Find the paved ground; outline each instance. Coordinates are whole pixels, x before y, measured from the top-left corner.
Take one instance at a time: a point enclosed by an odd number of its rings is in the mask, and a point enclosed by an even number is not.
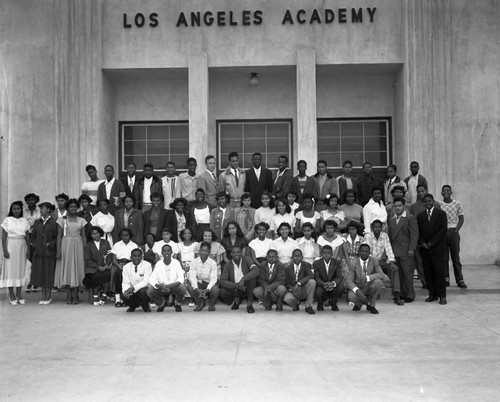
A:
[[[10,306],[3,290],[0,297],[0,400],[103,401],[166,400],[266,401],[270,400],[413,401],[498,401],[500,388],[500,267],[468,267],[464,268],[469,290],[450,287],[447,306],[423,302],[426,293],[416,284],[418,297],[416,302],[399,307],[390,302],[387,288],[379,305],[380,315],[375,316],[365,312],[352,312],[347,304],[342,304],[338,313],[327,311],[309,317],[303,310],[294,313],[286,306],[284,313],[266,312],[259,305],[254,315],[218,304],[216,312],[195,313],[186,306],[181,314],[168,309],[163,313],[127,313],[110,305],[97,308],[84,303],[77,306],[66,306],[61,292],[56,297],[56,302],[48,306],[38,306],[38,294],[28,294],[26,306]]]

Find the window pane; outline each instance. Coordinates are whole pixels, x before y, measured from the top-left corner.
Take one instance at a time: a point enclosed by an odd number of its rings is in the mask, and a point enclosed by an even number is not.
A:
[[[142,125],[140,126],[124,126],[124,140],[145,140],[146,138],[146,126]]]
[[[286,139],[269,139],[268,137],[267,144],[267,152],[276,152],[282,154],[284,154],[288,156],[288,145],[289,141]]]
[[[326,149],[334,151],[335,150],[339,150],[341,141],[340,138],[330,137],[326,137],[328,138],[318,138],[318,150],[324,150]]]
[[[142,166],[146,163],[146,156],[144,155],[124,155],[124,164],[125,168],[129,163],[135,163],[138,168],[140,167],[142,170]]]
[[[342,155],[342,161],[345,160],[350,160],[352,161],[354,166],[362,166],[364,162],[363,158],[363,154],[360,150],[359,152],[343,152]]]
[[[365,152],[365,160],[371,162],[373,166],[385,166],[388,164],[387,161],[387,153],[383,152]]]
[[[221,138],[228,139],[230,138],[242,140],[242,134],[243,128],[241,124],[227,124],[225,123],[220,125],[220,132]]]
[[[264,153],[265,151],[264,146],[265,148],[265,142],[264,138],[260,139],[251,138],[247,138],[245,135],[245,139],[243,141],[243,145],[245,153],[249,153],[251,158],[251,154],[255,152],[259,152]],[[241,154],[240,157],[241,159]]]
[[[379,150],[386,151],[387,146],[386,143],[386,137],[369,137],[365,138],[365,150],[368,151],[375,151]]]
[[[167,141],[161,141],[156,140],[152,141],[148,141],[148,154],[150,155],[154,155],[169,154],[169,142]]]
[[[189,151],[189,142],[184,140],[171,140],[170,143],[170,153],[173,154],[181,154],[188,153]]]
[[[179,125],[175,124],[177,125],[171,125],[170,128],[170,139],[173,140],[177,139],[180,140],[184,139],[185,140],[189,141],[189,128],[188,124]]]
[[[366,137],[372,137],[385,136],[387,135],[386,128],[386,123],[384,122],[365,122],[364,125],[364,132]]]
[[[124,148],[123,150],[124,154],[130,155],[137,154],[146,154],[146,150],[147,142],[145,141],[125,141],[124,144]]]
[[[244,124],[243,127],[243,133],[245,140],[248,139],[259,139],[264,140],[265,136],[265,124]]]
[[[320,138],[326,138],[339,137],[340,135],[340,124],[338,123],[324,122],[319,122],[318,125],[318,142]]]
[[[187,153],[186,154],[172,155],[171,156],[170,160],[174,162],[177,170],[186,170],[187,168],[186,161],[188,157],[189,157]]]
[[[154,168],[154,170],[159,170],[163,171],[165,168],[166,164],[169,160],[169,159],[168,155],[163,155],[153,156],[149,155],[147,159],[149,163],[153,164]]]
[[[341,136],[344,137],[350,137],[357,136],[362,137],[363,135],[363,123],[357,122],[351,122],[347,123],[342,121],[341,126]]]
[[[336,167],[341,165],[341,162],[340,153],[324,152],[326,153],[320,152],[318,154],[318,160],[325,160],[327,163],[328,167]]]
[[[169,138],[169,130],[168,126],[164,125],[160,125],[156,126],[157,125],[148,126],[147,131],[147,136],[148,140],[168,140]]]
[[[240,153],[243,151],[242,146],[242,140],[240,139],[223,139],[221,143],[221,152],[225,154],[228,154],[233,151]]]
[[[290,127],[288,123],[273,123],[267,125],[268,135],[268,137],[278,138],[282,138],[287,140],[289,139],[289,135]]]

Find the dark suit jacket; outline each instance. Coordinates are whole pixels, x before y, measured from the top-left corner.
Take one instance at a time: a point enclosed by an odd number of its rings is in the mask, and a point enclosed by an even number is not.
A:
[[[225,289],[234,290],[238,284],[235,283],[234,268],[233,261],[230,261],[224,265],[220,279],[220,287]],[[243,257],[241,263],[241,267],[244,281],[258,278],[260,274],[259,268],[255,265],[247,258]]]
[[[294,287],[297,282],[300,282],[301,286],[305,286],[311,279],[314,279],[314,275],[312,271],[311,266],[308,262],[302,261],[299,269],[298,280],[296,280],[295,275],[295,267],[293,261],[285,267],[285,276],[286,274],[285,284],[288,290],[290,290]]]
[[[419,176],[417,182],[417,186],[422,185],[424,185],[427,190],[428,188],[428,183],[426,179],[426,178],[419,174]],[[411,176],[409,176],[405,178],[404,181],[408,187],[408,185],[409,181],[410,177]]]
[[[313,266],[315,279],[318,287],[324,288],[324,283],[334,281],[338,286],[343,280],[341,269],[341,261],[337,259],[333,258],[330,261],[330,271],[328,275],[325,265],[324,259],[322,258],[313,262]]]
[[[365,274],[363,275],[361,263],[359,258],[355,259],[354,266],[350,265],[350,268],[346,277],[346,284],[348,289],[352,290],[356,287],[363,289],[367,283]],[[366,274],[370,277],[370,281],[377,279],[384,281],[389,279],[384,273],[379,265],[378,260],[370,256],[367,261]]]
[[[152,249],[153,248],[151,248],[146,251],[146,248],[144,244],[139,247],[143,250],[143,259],[148,262],[154,267],[156,260],[156,256]]]
[[[176,243],[180,241],[178,234],[178,228],[176,214],[175,210],[168,210],[166,216],[166,223],[165,227],[171,231],[172,235],[171,239]],[[186,228],[192,229],[191,215],[187,211],[183,211],[183,214],[186,220]],[[161,239],[161,233],[160,236]],[[194,237],[194,232],[193,235]]]
[[[320,176],[317,172],[313,177],[315,181],[315,188],[313,194],[313,196],[321,201],[325,199],[327,194],[334,193],[338,195],[337,183],[335,179],[332,175],[327,172],[327,178],[322,190],[320,192],[320,187],[319,180]]]
[[[34,223],[32,232],[31,236],[31,240],[34,247],[34,256],[55,256],[57,249],[57,243],[58,225],[55,219],[51,216],[48,220],[44,226],[42,218],[36,220]]]
[[[286,197],[291,188],[292,181],[293,177],[292,171],[289,167],[284,173],[275,183],[273,179],[273,186],[272,193],[276,199],[286,199]],[[279,171],[275,171],[274,178],[279,174]]]
[[[227,226],[228,222],[235,219],[235,214],[234,209],[228,206],[226,208],[226,212],[223,221],[219,218],[221,212],[219,207],[215,208],[211,211],[210,222],[210,227],[215,233],[218,239],[223,239],[223,229]]]
[[[137,244],[140,245],[144,243],[144,221],[142,212],[138,210],[133,208],[131,211],[128,221],[128,228],[132,231],[132,235],[131,240]],[[113,231],[113,240],[115,243],[120,240],[119,235],[121,229],[125,228],[124,219],[125,209],[120,209],[115,214],[115,225]]]
[[[396,219],[392,216],[388,216],[388,233],[392,246],[395,257],[407,257],[410,250],[415,251],[418,243],[418,227],[417,220],[414,216],[407,213],[407,217],[401,217],[398,224],[396,224]]]
[[[126,195],[132,196],[133,197],[135,202],[136,202],[137,188],[137,184],[139,179],[137,175],[135,175],[135,180],[134,187],[132,190],[130,189],[129,180],[128,174],[124,179],[120,180],[123,184],[125,188]]]
[[[300,189],[300,185],[299,181],[298,176],[293,177],[291,184],[291,190],[295,192],[297,194],[297,198],[296,201],[298,204],[302,204],[302,200],[303,194],[301,194]],[[306,193],[314,195],[316,184],[314,177],[310,176],[308,177],[307,177],[303,193]]]
[[[266,263],[261,267],[258,281],[258,285],[263,287],[265,289],[274,290],[280,285],[285,285],[286,276],[285,269],[282,263],[278,261],[274,264],[273,274],[269,279],[269,264],[266,260]]]
[[[217,203],[216,196],[218,187],[218,183],[217,179],[214,179],[210,173],[205,169],[205,171],[199,175],[198,180],[198,187],[203,189],[205,192],[205,200],[209,205],[211,209],[217,207]]]
[[[158,230],[155,237],[156,241],[162,240],[161,231],[163,229],[167,227],[167,210],[164,210],[166,209],[160,207],[158,225]],[[143,214],[144,230],[143,232],[145,236],[148,232],[149,234],[151,230],[150,227],[150,218],[152,210],[150,209]]]
[[[126,190],[124,184],[116,178],[112,186],[110,194],[110,204],[108,210],[113,216],[117,210],[124,208],[123,199],[126,194]],[[107,198],[106,195],[106,187],[105,189],[106,180],[99,185],[97,193],[97,199],[99,200]],[[119,197],[119,204],[117,207],[115,204],[114,197]]]
[[[419,245],[426,243],[430,245],[430,249],[421,248],[421,250],[431,254],[447,253],[447,242],[446,238],[447,230],[447,217],[445,212],[440,209],[434,208],[431,216],[431,220],[429,222],[426,210],[418,214],[417,218],[419,230]]]
[[[140,178],[135,184],[133,198],[134,196],[135,206],[138,210],[142,210],[143,205],[144,183],[144,178]],[[162,194],[162,184],[160,179],[156,175],[152,175],[152,183],[150,186],[150,194],[153,194],[155,192]]]
[[[359,203],[363,207],[367,204],[371,197],[371,190],[376,187],[382,189],[383,194],[383,182],[379,179],[372,175],[370,176],[363,174],[361,178],[357,180],[356,190]]]
[[[100,249],[98,250],[94,242],[95,241],[90,241],[86,244],[84,256],[85,256],[85,274],[92,274],[97,271],[98,267],[106,265],[110,263],[111,259],[111,255],[109,254],[111,250],[110,244],[107,240],[101,239],[100,242]]]
[[[344,195],[348,188],[347,187],[347,183],[346,179],[342,176],[341,175],[338,179],[338,190],[339,200],[342,204]],[[352,176],[351,177],[352,185],[352,189],[357,193],[357,181],[356,177]]]
[[[261,199],[261,195],[264,190],[270,193],[273,191],[273,178],[272,171],[266,168],[261,167],[261,171],[260,176],[258,181],[253,167],[245,171],[246,175],[245,192],[249,192],[251,196],[251,207],[256,209],[262,207]]]

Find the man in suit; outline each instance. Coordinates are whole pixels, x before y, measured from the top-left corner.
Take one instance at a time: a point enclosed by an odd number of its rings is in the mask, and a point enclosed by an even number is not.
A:
[[[135,202],[136,203],[137,203],[135,190],[136,191],[137,178],[136,173],[136,165],[133,161],[127,165],[127,176],[122,180],[121,180],[124,185],[126,191],[126,195],[128,195],[132,196]]]
[[[358,202],[363,207],[367,204],[371,197],[373,188],[383,188],[383,184],[381,179],[376,178],[373,174],[373,168],[371,162],[365,162],[363,165],[363,173],[362,177],[358,180],[356,185],[357,190]]]
[[[419,174],[419,163],[415,161],[411,161],[410,167],[411,175],[405,178],[404,181],[407,186],[411,204],[417,202],[418,198],[418,186],[423,185],[427,191],[428,189],[428,184],[426,178]]]
[[[163,193],[152,193],[150,198],[152,203],[152,208],[147,211],[143,214],[144,224],[144,233],[150,233],[154,235],[156,241],[162,240],[161,230],[167,227],[167,215],[168,211],[161,207],[164,200]]]
[[[353,164],[351,160],[344,160],[343,165],[342,172],[344,173],[336,178],[338,189],[339,200],[343,201],[345,192],[349,189],[355,191],[357,187],[357,179],[352,174]]]
[[[154,170],[154,166],[150,163],[146,163],[143,167],[143,177],[139,179],[134,187],[135,203],[135,207],[143,212],[143,213],[152,208],[151,198],[151,194],[156,193],[162,193],[162,187],[161,180],[157,176],[153,174]]]
[[[254,296],[261,300],[264,306],[266,311],[272,310],[272,305],[274,301],[276,304],[276,311],[283,311],[283,299],[286,293],[285,281],[286,277],[284,265],[277,259],[277,250],[269,249],[266,256],[266,261],[261,268],[258,280],[258,285],[254,290]]]
[[[99,185],[97,195],[98,200],[104,199],[108,199],[110,202],[109,211],[113,216],[117,210],[124,208],[123,199],[126,194],[125,186],[122,182],[114,178],[114,169],[112,165],[107,165],[104,169],[104,173],[107,179]]]
[[[313,194],[317,197],[317,201],[315,205],[315,209],[319,212],[323,210],[328,208],[328,205],[325,205],[324,201],[327,194],[333,193],[338,194],[338,188],[337,183],[334,177],[328,172],[327,167],[327,162],[323,160],[319,160],[317,163],[317,173],[313,176],[315,180],[315,190]]]
[[[115,214],[115,223],[113,231],[113,242],[115,243],[119,241],[119,234],[123,228],[129,228],[132,233],[131,240],[138,245],[142,245],[144,241],[143,237],[144,233],[144,221],[142,212],[134,208],[134,201],[131,195],[125,195],[124,202],[125,208],[118,210]]]
[[[276,199],[282,199],[286,200],[287,195],[290,190],[293,177],[292,171],[287,167],[289,161],[287,155],[282,155],[278,157],[278,166],[279,168],[276,174],[274,179],[272,193]]]
[[[232,152],[228,154],[229,164],[228,168],[220,174],[218,189],[227,193],[230,198],[230,206],[233,208],[240,208],[241,196],[245,191],[246,175],[245,171],[238,166],[239,160],[239,156],[237,152]]]
[[[228,206],[229,197],[223,190],[216,195],[218,206],[211,211],[210,222],[210,227],[214,232],[218,239],[222,239],[224,230],[227,225],[230,221],[235,219],[234,209]]]
[[[341,270],[341,261],[332,257],[333,251],[331,245],[324,245],[321,251],[321,258],[315,261],[312,266],[314,273],[316,284],[317,311],[324,311],[324,303],[325,299],[329,299],[332,311],[339,311],[337,304],[339,298],[343,292],[343,278]]]
[[[127,264],[123,267],[122,278],[122,283],[123,295],[128,307],[127,312],[130,313],[135,311],[140,306],[142,307],[143,311],[147,313],[152,311],[149,305],[149,298],[147,295],[147,287],[149,282],[149,278],[152,272],[152,268],[150,263],[143,260],[143,252],[139,247],[131,251],[131,262]]]
[[[376,308],[376,301],[382,291],[383,285],[383,281],[388,279],[381,269],[377,259],[370,256],[370,246],[364,242],[359,248],[359,256],[350,268],[346,277],[346,283],[348,290],[348,301],[354,304],[353,311],[360,311],[362,304],[366,304],[369,312],[373,314],[380,314]]]
[[[384,194],[384,200],[386,205],[390,205],[393,201],[394,196],[393,195],[393,190],[395,186],[402,186],[404,193],[407,193],[407,186],[405,182],[401,180],[401,179],[397,174],[397,166],[394,164],[392,164],[387,167],[386,173],[387,179],[383,182]],[[409,202],[409,194],[407,200]]]
[[[406,303],[412,302],[415,298],[415,293],[413,285],[414,257],[418,242],[418,226],[416,218],[408,213],[405,209],[405,200],[402,196],[393,199],[394,216],[389,217],[388,228],[388,233],[392,246],[393,251],[398,267],[400,282],[401,296]]]
[[[424,271],[430,296],[425,301],[430,303],[439,299],[439,304],[443,305],[447,304],[446,295],[447,252],[448,252],[446,239],[447,229],[447,217],[445,212],[439,209],[434,206],[434,197],[430,194],[426,194],[423,199],[427,210],[422,212],[417,216],[419,231],[419,241]]]
[[[218,183],[215,171],[216,169],[216,158],[212,155],[207,155],[205,158],[205,162],[206,170],[202,173],[200,175],[198,179],[198,187],[205,191],[205,200],[209,205],[210,209],[217,208],[217,202],[216,198]]]
[[[252,155],[252,165],[254,166],[246,171],[246,176],[245,191],[251,194],[251,207],[258,210],[262,205],[261,198],[262,192],[266,191],[270,193],[273,188],[273,179],[271,170],[261,166],[262,160],[262,153],[257,152]]]
[[[302,204],[302,200],[303,194],[312,194],[316,197],[318,196],[314,194],[316,186],[316,182],[313,176],[306,176],[307,162],[304,160],[298,160],[297,165],[298,175],[292,178],[291,190],[297,194],[297,202],[300,206]]]
[[[316,283],[310,264],[303,261],[303,255],[301,249],[295,249],[292,254],[292,260],[289,265],[285,268],[285,273],[286,277],[285,281],[285,285],[288,291],[284,298],[284,302],[293,307],[293,311],[298,311],[300,302],[302,300],[306,300],[306,313],[313,315],[315,314],[312,306],[314,299]]]
[[[242,299],[246,299],[247,306],[246,308],[248,313],[254,313],[255,311],[253,306],[254,296],[253,292],[257,284],[257,280],[260,274],[260,270],[256,265],[252,264],[250,260],[242,257],[242,249],[238,246],[234,246],[231,252],[232,259],[224,265],[220,279],[220,285],[219,296],[222,301],[227,304],[232,304],[231,310],[238,310]]]

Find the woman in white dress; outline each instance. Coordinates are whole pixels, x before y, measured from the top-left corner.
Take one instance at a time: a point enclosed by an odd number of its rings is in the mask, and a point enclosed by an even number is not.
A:
[[[321,224],[322,226],[326,220],[332,220],[336,222],[340,231],[344,230],[346,227],[345,216],[344,212],[337,209],[339,203],[339,199],[338,195],[334,193],[331,193],[326,195],[324,203],[328,208],[320,212],[321,220]]]
[[[254,218],[254,224],[256,225],[263,222],[269,225],[271,224],[272,217],[275,213],[274,206],[274,201],[273,196],[269,193],[265,191],[261,197],[262,206],[255,211]]]
[[[291,207],[286,201],[282,200],[278,200],[276,203],[275,213],[272,218],[270,226],[271,238],[277,239],[280,235],[277,229],[281,224],[281,223],[285,222],[289,224],[291,228],[294,228],[296,223],[296,218],[292,212]]]
[[[115,221],[114,217],[108,210],[110,203],[109,199],[102,199],[98,201],[99,212],[95,214],[90,222],[91,226],[98,226],[103,230],[104,234],[103,238],[109,242],[111,247],[113,246],[113,241],[112,232],[115,225]]]
[[[8,287],[9,293],[9,300],[12,305],[25,304],[25,300],[22,297],[21,291],[24,284],[27,284],[26,276],[26,271],[29,254],[29,232],[30,226],[27,219],[23,217],[23,203],[20,201],[16,201],[11,204],[8,215],[2,223],[2,234],[3,260],[2,269],[0,275],[0,288]]]
[[[302,229],[302,225],[307,222],[311,223],[313,226],[315,235],[320,234],[321,224],[321,217],[319,213],[314,209],[314,199],[312,195],[305,193],[303,196],[302,210],[298,211],[295,216],[296,218],[296,223],[295,228],[296,238],[303,236]]]

